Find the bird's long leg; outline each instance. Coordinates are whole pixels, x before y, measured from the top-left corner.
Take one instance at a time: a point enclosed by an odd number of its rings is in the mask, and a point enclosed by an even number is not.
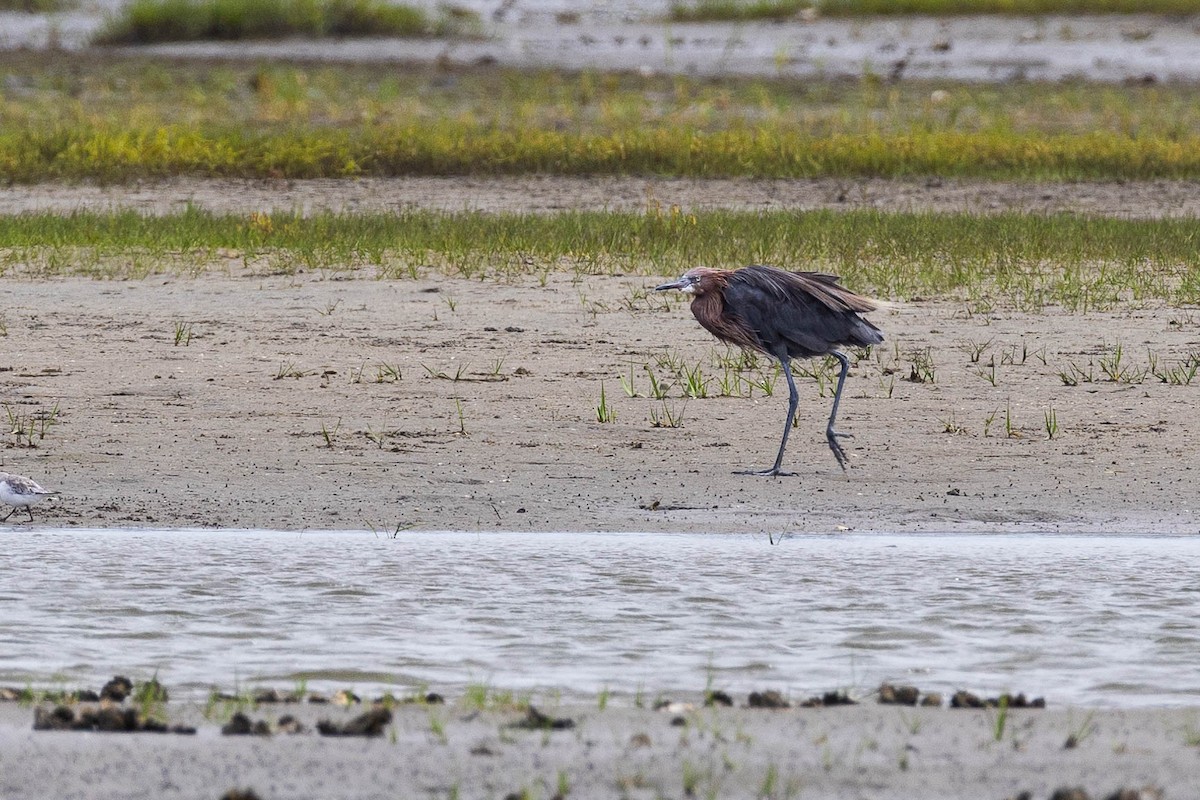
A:
[[[17,506],[14,506],[7,515],[5,515],[1,520],[0,518],[0,522],[6,522],[17,510]]]
[[[26,506],[27,511],[29,515],[29,521],[32,523],[34,520],[32,513],[32,507],[30,506]]]
[[[829,446],[843,471],[847,470],[847,457],[841,445],[836,439],[841,438],[853,438],[852,434],[837,431],[834,427],[844,383],[850,366],[848,356],[838,351],[834,351],[830,354],[839,360],[841,368],[826,432],[827,440]]]
[[[780,361],[789,389],[789,406],[779,450],[773,467],[765,470],[746,470],[738,471],[734,474],[744,474],[766,476],[793,476],[797,473],[781,471],[781,465],[786,446],[798,405],[798,393],[790,367],[790,359],[785,355]]]

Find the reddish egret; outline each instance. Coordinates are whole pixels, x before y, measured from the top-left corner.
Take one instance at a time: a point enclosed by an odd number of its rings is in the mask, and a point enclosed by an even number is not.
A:
[[[850,362],[839,346],[870,346],[884,341],[880,329],[859,315],[879,308],[883,303],[859,295],[839,285],[837,276],[813,272],[789,272],[761,264],[730,271],[700,267],[688,271],[679,280],[656,287],[656,291],[676,289],[693,295],[690,308],[699,323],[719,339],[778,359],[789,387],[789,410],[775,465],[762,471],[745,470],[737,474],[795,475],[780,469],[798,403],[798,394],[790,366],[791,359],[831,355],[840,362],[841,368],[826,431],[827,443],[842,469],[846,469],[847,458],[838,438],[851,436],[833,428]]]
[[[29,521],[33,521],[31,506],[48,496],[57,494],[57,492],[46,490],[30,478],[5,472],[0,472],[0,502],[12,506],[12,509],[0,522],[5,522],[20,508],[25,508],[29,515]]]

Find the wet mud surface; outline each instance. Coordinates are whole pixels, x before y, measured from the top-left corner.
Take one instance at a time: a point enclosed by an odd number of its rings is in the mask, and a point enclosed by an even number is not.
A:
[[[1160,372],[1200,349],[1200,323],[1189,310],[1149,305],[1083,314],[975,310],[956,302],[913,302],[873,316],[887,341],[852,367],[838,421],[848,433],[849,472],[839,470],[822,437],[830,401],[828,380],[800,377],[801,402],[785,465],[799,476],[773,479],[731,474],[738,469],[769,464],[777,447],[787,396],[750,389],[747,382],[771,375],[744,374],[738,393],[722,396],[726,351],[695,323],[684,302],[657,306],[656,277],[558,277],[498,283],[440,277],[381,282],[367,273],[234,274],[112,282],[75,278],[0,283],[8,335],[0,387],[21,419],[50,421],[44,435],[8,437],[2,465],[62,493],[38,506],[36,525],[348,529],[704,531],[988,531],[1191,532],[1200,493],[1187,447],[1200,436],[1194,412],[1196,386],[1164,382],[1150,373],[1151,357]],[[688,398],[664,363],[699,365],[710,380],[705,398]],[[1125,355],[1124,379],[1107,380],[1099,364],[1119,342]],[[663,400],[652,397],[649,374],[673,383]],[[598,422],[601,387],[616,418]],[[188,343],[178,345],[173,332],[180,321],[191,325]]]

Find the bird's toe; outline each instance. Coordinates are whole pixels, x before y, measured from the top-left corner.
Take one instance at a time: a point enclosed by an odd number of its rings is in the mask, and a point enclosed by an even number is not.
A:
[[[829,446],[839,465],[845,472],[848,468],[848,460],[843,448],[835,438],[829,437]]]
[[[775,468],[769,468],[761,470],[737,470],[732,474],[770,477],[794,477],[798,473],[785,471]]]

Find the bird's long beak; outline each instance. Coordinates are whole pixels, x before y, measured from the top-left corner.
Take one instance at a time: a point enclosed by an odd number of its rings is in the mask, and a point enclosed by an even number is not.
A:
[[[689,283],[688,278],[681,278],[676,281],[660,285],[655,288],[655,291],[662,291],[674,289],[684,289]]]

